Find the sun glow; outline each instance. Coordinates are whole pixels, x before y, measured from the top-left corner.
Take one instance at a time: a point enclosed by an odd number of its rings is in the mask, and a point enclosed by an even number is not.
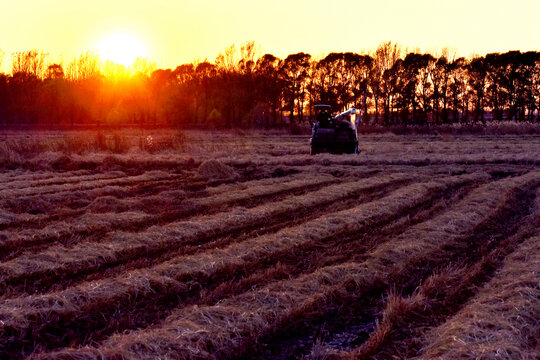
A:
[[[98,46],[98,50],[100,55],[104,60],[108,60],[120,65],[131,66],[138,57],[147,57],[147,51],[143,44],[135,37],[126,33],[115,33],[103,39]]]

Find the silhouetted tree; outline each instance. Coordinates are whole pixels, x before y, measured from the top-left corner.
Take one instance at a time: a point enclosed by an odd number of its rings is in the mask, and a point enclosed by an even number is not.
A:
[[[385,118],[385,122],[389,123],[391,105],[393,100],[392,97],[395,91],[395,86],[397,81],[396,76],[396,69],[392,70],[397,62],[401,57],[402,50],[400,46],[391,42],[385,42],[377,48],[373,56],[374,64],[369,82],[373,99],[375,110],[375,122],[378,123],[379,119],[379,104],[380,100],[383,100]]]
[[[261,101],[266,107],[267,111],[271,114],[272,126],[277,126],[278,113],[281,109],[280,103],[281,103],[284,84],[283,80],[278,74],[279,69],[280,59],[270,54],[265,54],[256,63],[255,71],[257,74],[257,88],[259,97]],[[266,127],[271,125],[268,121],[268,117],[264,117]]]
[[[473,59],[470,63],[468,67],[468,75],[471,93],[473,99],[474,105],[474,121],[478,121],[481,120],[483,124],[485,122],[484,113],[484,105],[487,75],[486,58],[478,57]]]
[[[43,78],[45,74],[45,63],[47,54],[41,51],[35,50],[28,50],[30,51],[17,52],[12,55],[12,70],[13,74],[18,73],[24,73],[31,74],[38,78]]]
[[[515,51],[489,54],[483,57],[451,59],[445,51],[440,57],[414,52],[405,54],[399,45],[389,42],[381,44],[371,56],[352,53],[332,53],[315,61],[306,53],[292,54],[281,60],[270,54],[258,58],[258,46],[253,42],[247,42],[238,49],[232,45],[219,54],[214,63],[207,61],[180,65],[173,69],[156,69],[155,63],[140,58],[130,67],[102,61],[92,52],[85,53],[64,66],[57,63],[47,63],[47,53],[36,50],[13,53],[11,74],[0,74],[0,124],[7,126],[33,126],[42,125],[73,126],[80,125],[116,126],[133,125],[140,126],[261,127],[284,126],[284,113],[289,116],[289,124],[302,123],[308,113],[310,119],[316,102],[328,103],[337,111],[353,106],[361,110],[363,122],[367,123],[371,114],[378,123],[381,113],[385,124],[418,124],[468,122],[472,111],[473,121],[485,123],[490,120],[537,121],[540,105],[540,53]],[[0,50],[0,66],[4,54]]]
[[[290,123],[294,123],[295,119],[295,110],[299,117],[300,123],[303,119],[304,104],[306,97],[306,82],[308,75],[308,71],[310,64],[311,55],[300,52],[296,54],[289,55],[286,59],[281,62],[280,67],[280,71],[281,77],[284,82],[284,108],[288,110]]]

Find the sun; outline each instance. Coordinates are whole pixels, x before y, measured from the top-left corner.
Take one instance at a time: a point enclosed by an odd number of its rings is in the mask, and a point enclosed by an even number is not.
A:
[[[98,51],[104,60],[109,60],[117,64],[127,66],[131,66],[138,57],[147,57],[147,51],[143,44],[133,35],[126,33],[116,33],[108,36],[101,41],[98,46]]]

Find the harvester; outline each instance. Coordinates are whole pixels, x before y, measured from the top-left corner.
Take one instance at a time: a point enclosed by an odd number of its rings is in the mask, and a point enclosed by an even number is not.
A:
[[[354,154],[359,152],[358,147],[358,141],[356,125],[352,115],[356,115],[356,109],[353,108],[334,116],[330,114],[331,106],[320,104],[315,106],[316,114],[316,121],[313,125],[312,130],[312,137],[310,138],[311,152],[312,155],[325,152],[336,154]]]

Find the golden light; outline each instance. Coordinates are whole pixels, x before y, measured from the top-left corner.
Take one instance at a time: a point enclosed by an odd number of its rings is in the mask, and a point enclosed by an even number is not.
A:
[[[130,34],[126,33],[115,33],[103,39],[98,46],[98,50],[101,57],[105,60],[109,60],[117,64],[126,66],[131,66],[138,57],[147,57],[147,52],[145,47],[137,38]]]

